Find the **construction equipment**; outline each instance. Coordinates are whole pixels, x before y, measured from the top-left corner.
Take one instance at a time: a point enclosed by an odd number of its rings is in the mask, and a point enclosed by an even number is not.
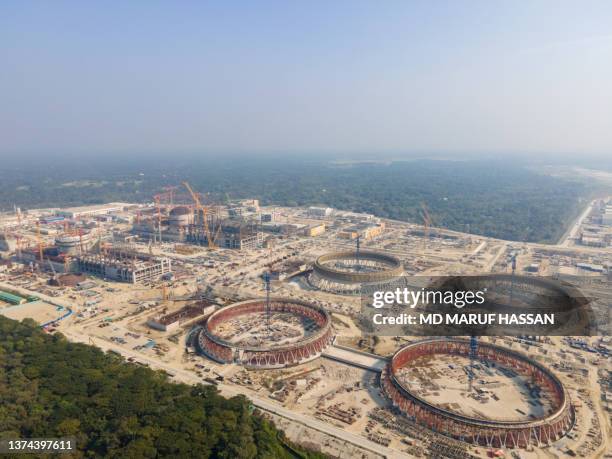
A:
[[[61,287],[62,285],[59,276],[58,276],[50,259],[48,257],[47,259],[48,263],[52,271],[53,275],[52,280],[56,282]]]
[[[18,225],[18,229],[21,229],[22,219],[22,215],[21,210],[20,208],[15,206],[14,208],[17,219]]]
[[[41,236],[40,228],[40,224],[38,220],[36,223],[36,234],[38,247],[39,257],[41,264],[43,263],[43,244]]]
[[[17,231],[14,236],[16,240],[16,251],[18,259],[21,260],[22,252],[22,240],[21,242],[22,237],[20,233],[22,224],[22,215],[20,207],[14,206],[15,212],[17,219],[18,224]]]
[[[79,238],[79,247],[80,253],[82,256],[85,252],[83,244],[83,232],[82,228],[79,228],[78,232]]]
[[[210,207],[202,205],[201,201],[197,193],[193,191],[192,187],[190,186],[188,182],[183,182],[183,184],[188,191],[191,196],[198,211],[201,215],[202,220],[202,224],[207,240],[208,246],[211,250],[217,248],[216,243],[216,239],[219,234],[221,229],[221,225],[217,226],[216,231],[211,231],[209,223],[209,218],[212,217]]]
[[[169,297],[168,287],[167,287],[166,283],[162,283],[161,287],[162,299],[163,301],[167,301]]]
[[[266,294],[266,317],[267,327],[269,334],[271,331],[271,313],[270,294],[271,290],[270,283],[271,279],[270,274],[267,270],[264,274],[264,278]]]
[[[427,207],[425,203],[421,203],[421,212],[423,220],[424,228],[423,236],[424,234],[423,243],[423,251],[424,253],[427,242],[430,238],[430,232],[432,224],[432,220]]]
[[[168,198],[170,206],[174,205],[174,198],[175,192],[180,187],[174,186],[167,186],[162,188],[165,192],[165,194]]]
[[[158,234],[159,232],[159,243],[161,246],[162,240],[162,224],[161,226],[162,218],[161,212],[160,195],[155,195],[154,198],[156,206],[157,212]]]

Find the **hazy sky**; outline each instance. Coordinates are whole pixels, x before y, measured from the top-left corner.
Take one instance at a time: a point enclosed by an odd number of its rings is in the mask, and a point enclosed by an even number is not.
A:
[[[247,1],[191,2],[119,1],[79,2],[6,0],[0,2],[0,155],[32,153],[171,152],[322,152],[571,152],[612,155],[612,1],[408,1]]]

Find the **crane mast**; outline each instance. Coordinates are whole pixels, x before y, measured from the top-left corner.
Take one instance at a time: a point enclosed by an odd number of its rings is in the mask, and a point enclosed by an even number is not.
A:
[[[192,187],[190,186],[188,182],[183,182],[183,184],[188,191],[191,196],[193,200],[197,210],[201,213],[202,217],[202,223],[207,240],[209,249],[215,249],[216,247],[215,241],[220,231],[220,225],[214,235],[210,228],[208,223],[208,219],[209,209],[205,206],[203,206],[197,193],[193,191]]]

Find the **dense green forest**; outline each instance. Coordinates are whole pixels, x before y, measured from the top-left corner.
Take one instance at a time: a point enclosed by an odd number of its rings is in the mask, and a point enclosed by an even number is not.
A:
[[[320,454],[297,451],[286,444],[280,432],[270,423],[261,417],[250,413],[248,401],[244,397],[222,398],[213,386],[175,384],[167,381],[164,375],[146,368],[124,362],[121,358],[87,345],[69,343],[62,335],[45,335],[35,323],[26,319],[21,323],[0,317],[0,438],[76,437],[78,450],[72,457],[139,458],[155,457],[176,458],[318,458]]]
[[[187,179],[199,192],[209,193],[212,199],[256,197],[268,205],[328,205],[339,209],[369,212],[382,217],[421,223],[420,204],[425,203],[429,209],[434,225],[460,231],[512,240],[535,242],[556,242],[593,190],[594,185],[537,174],[522,166],[500,161],[434,161],[420,160],[368,163],[332,162],[314,159],[229,158],[177,160],[170,163],[167,158],[148,162],[125,159],[121,161],[91,162],[76,161],[37,169],[13,167],[0,184],[0,207],[9,209],[16,205],[26,208],[100,203],[121,200],[125,201],[150,202],[153,195],[165,186],[176,185]]]

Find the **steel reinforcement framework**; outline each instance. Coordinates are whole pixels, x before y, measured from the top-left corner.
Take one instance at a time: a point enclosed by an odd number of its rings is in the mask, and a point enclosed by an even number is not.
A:
[[[251,346],[237,345],[221,338],[214,332],[219,324],[231,319],[248,314],[266,312],[266,299],[249,300],[233,304],[217,311],[210,316],[206,324],[199,333],[197,341],[200,351],[219,363],[235,363],[240,364],[248,368],[265,369],[279,368],[301,364],[318,357],[321,353],[333,340],[333,331],[329,314],[323,309],[299,300],[280,298],[272,298],[270,304],[272,314],[282,312],[295,314],[313,320],[317,326],[316,332],[300,341],[285,345]]]
[[[322,276],[339,282],[354,283],[384,282],[400,276],[404,273],[401,263],[396,257],[373,251],[360,251],[358,255],[353,251],[337,252],[320,256],[315,262],[313,269],[316,273]],[[386,268],[379,271],[349,272],[332,268],[325,265],[327,261],[355,260],[365,264],[369,262],[375,262],[384,265]]]
[[[574,427],[575,413],[568,394],[560,380],[543,366],[520,353],[490,344],[479,343],[477,353],[477,359],[493,362],[514,369],[521,374],[531,377],[538,384],[549,390],[553,397],[553,410],[548,416],[537,419],[522,421],[500,421],[467,416],[443,409],[428,402],[414,394],[402,384],[396,376],[398,370],[421,356],[437,354],[454,354],[469,357],[470,351],[469,340],[459,339],[430,339],[411,344],[397,351],[381,375],[381,383],[383,390],[396,408],[413,421],[436,432],[459,440],[490,447],[526,448],[530,445],[548,445],[562,437]]]
[[[309,278],[309,282],[313,287],[336,294],[357,295],[364,293],[364,287],[368,290],[379,290],[391,287],[404,273],[401,261],[393,256],[374,251],[363,250],[358,253],[354,251],[336,252],[323,255],[318,258],[313,265],[313,270]],[[329,262],[354,262],[355,268],[360,266],[366,269],[350,271],[335,268],[328,265]],[[374,267],[378,269],[367,269]]]

